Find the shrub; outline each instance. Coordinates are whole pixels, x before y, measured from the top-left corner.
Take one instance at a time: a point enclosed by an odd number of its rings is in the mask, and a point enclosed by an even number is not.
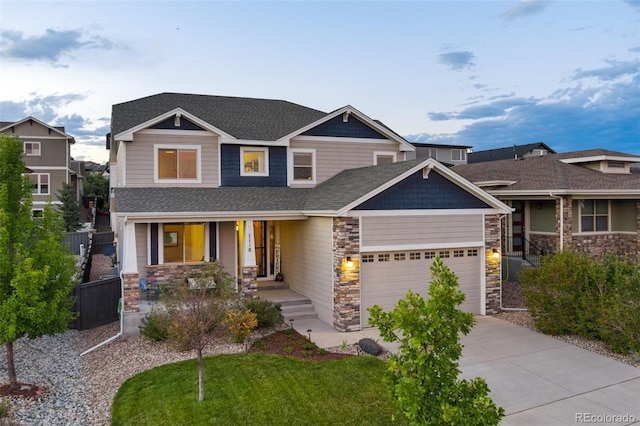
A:
[[[593,336],[597,331],[599,296],[606,278],[596,262],[589,256],[567,250],[543,258],[542,265],[537,268],[527,268],[522,271],[521,278],[523,285],[523,293],[527,301],[527,306],[538,329],[545,333],[554,335],[565,334],[576,334],[584,336]]]
[[[248,299],[244,304],[245,308],[256,314],[258,323],[257,328],[267,328],[281,323],[282,319],[280,315],[280,305],[270,301],[254,298],[252,299]]]
[[[165,311],[159,308],[153,307],[151,311],[143,318],[139,327],[141,335],[155,341],[165,341],[168,337],[168,330],[170,322],[169,314]]]
[[[541,267],[528,269],[522,272],[523,291],[527,301],[527,305],[537,328],[544,333],[553,334],[575,334],[583,337],[600,339],[612,350],[623,353],[640,350],[640,273],[636,264],[622,261],[611,255],[599,262],[587,255],[569,251],[564,251],[544,258]]]
[[[0,420],[8,417],[11,410],[11,407],[9,403],[2,401],[0,401]],[[2,424],[1,421],[0,424]]]
[[[225,322],[231,333],[236,343],[242,343],[250,335],[251,331],[257,327],[258,323],[256,314],[248,310],[241,309],[243,310],[231,311],[227,312]]]

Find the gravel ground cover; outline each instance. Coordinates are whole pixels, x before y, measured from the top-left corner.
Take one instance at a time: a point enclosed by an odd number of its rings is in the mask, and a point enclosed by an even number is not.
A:
[[[0,398],[9,401],[12,406],[11,416],[3,424],[20,425],[109,425],[111,403],[118,389],[126,379],[150,368],[195,357],[195,352],[177,352],[164,343],[153,342],[144,338],[116,339],[81,357],[80,353],[116,335],[120,329],[117,322],[90,330],[82,331],[70,330],[65,333],[32,340],[21,339],[14,344],[18,381],[37,384],[45,388],[47,392],[34,400]],[[600,342],[591,341],[574,336],[555,336],[560,340],[640,368],[640,358],[636,356],[625,356],[608,351]],[[245,351],[244,345],[220,340],[206,348],[206,355],[238,353]],[[511,311],[500,313],[497,317],[536,331],[528,311]],[[524,307],[518,286],[505,285],[502,296],[508,299],[511,307]],[[359,355],[357,344],[343,347],[329,348],[331,352]],[[0,383],[7,382],[6,358],[3,353],[0,357]],[[251,339],[259,339],[268,333],[255,333]]]

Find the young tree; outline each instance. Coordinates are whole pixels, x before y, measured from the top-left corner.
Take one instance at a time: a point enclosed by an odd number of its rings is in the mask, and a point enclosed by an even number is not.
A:
[[[203,351],[207,344],[215,337],[219,337],[227,332],[225,321],[230,304],[230,299],[233,292],[232,284],[234,279],[231,275],[225,272],[218,261],[208,262],[198,269],[191,270],[168,288],[163,297],[163,301],[166,307],[169,317],[168,338],[177,347],[182,350],[196,350],[198,363],[198,383],[199,387],[198,400],[203,402],[204,396],[204,384]]]
[[[462,352],[462,346],[459,341],[459,333],[468,334],[475,322],[473,314],[461,311],[457,307],[464,301],[465,295],[459,290],[456,276],[445,266],[441,259],[436,258],[431,267],[432,281],[429,287],[429,298],[425,301],[423,297],[410,291],[391,312],[385,312],[377,305],[369,308],[370,316],[369,324],[378,327],[385,342],[399,342],[399,354],[391,354],[385,377],[391,394],[400,410],[413,425],[497,425],[504,414],[504,410],[496,406],[488,395],[489,391],[487,384],[481,377],[469,381],[456,379],[460,372],[458,360]]]
[[[9,381],[11,388],[19,388],[15,368],[13,342],[24,336],[31,338],[65,331],[69,322],[74,316],[70,310],[72,303],[70,294],[76,283],[75,258],[62,246],[61,237],[63,231],[61,219],[49,204],[45,207],[42,217],[34,218],[31,211],[32,202],[31,193],[32,185],[28,177],[24,176],[27,169],[22,159],[24,145],[15,137],[0,134],[0,343],[5,343]]]
[[[62,188],[58,190],[58,197],[62,204],[59,210],[63,219],[65,232],[73,232],[80,228],[81,225],[80,220],[80,204],[76,198],[75,191],[71,185],[64,182]]]

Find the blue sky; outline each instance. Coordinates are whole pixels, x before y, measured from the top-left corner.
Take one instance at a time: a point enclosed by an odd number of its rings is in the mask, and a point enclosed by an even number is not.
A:
[[[351,1],[234,2],[212,1],[0,1],[0,121],[18,120],[30,115],[50,124],[61,125],[78,141],[71,151],[74,158],[104,162],[109,158],[104,146],[112,105],[161,92],[175,92],[282,99],[328,112],[349,104],[371,117],[382,121],[409,140],[472,146],[475,151],[541,141],[560,152],[601,147],[640,155],[640,0],[564,1],[537,0],[517,1]]]

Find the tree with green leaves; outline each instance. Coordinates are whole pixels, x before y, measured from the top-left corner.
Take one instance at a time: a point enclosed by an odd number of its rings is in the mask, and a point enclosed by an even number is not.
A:
[[[198,366],[198,382],[199,386],[198,401],[204,401],[204,380],[203,351],[208,343],[214,338],[222,336],[228,332],[226,325],[227,312],[230,308],[230,300],[233,294],[233,277],[225,271],[218,261],[206,262],[199,268],[186,271],[184,275],[170,285],[162,297],[169,318],[168,333],[168,338],[179,350],[195,350],[197,354]]]
[[[64,229],[68,232],[73,232],[77,230],[81,227],[80,216],[80,204],[77,199],[73,186],[67,183],[63,183],[62,188],[58,190],[58,197],[62,204],[59,210],[62,216],[64,224]]]
[[[370,313],[369,325],[378,327],[385,342],[399,342],[399,353],[390,355],[385,380],[398,408],[412,425],[497,425],[504,414],[504,409],[496,406],[488,395],[489,389],[483,378],[476,378],[470,381],[456,379],[460,373],[458,361],[462,352],[462,346],[459,340],[459,333],[468,334],[475,322],[474,314],[461,311],[458,307],[465,299],[464,293],[459,290],[456,276],[444,264],[440,258],[436,258],[431,266],[432,278],[429,288],[428,300],[410,290],[391,312],[384,312],[381,306],[376,305],[368,309]]]
[[[96,173],[87,173],[85,177],[83,185],[83,195],[96,200],[96,208],[101,208],[109,197],[109,179]]]
[[[32,214],[32,184],[25,174],[27,170],[23,161],[23,144],[17,137],[0,134],[0,343],[5,343],[9,383],[13,389],[19,388],[14,361],[14,342],[22,337],[34,338],[65,331],[74,314],[70,310],[72,303],[71,292],[77,281],[74,256],[61,244],[63,225],[59,214],[48,203],[41,217],[34,218]]]

